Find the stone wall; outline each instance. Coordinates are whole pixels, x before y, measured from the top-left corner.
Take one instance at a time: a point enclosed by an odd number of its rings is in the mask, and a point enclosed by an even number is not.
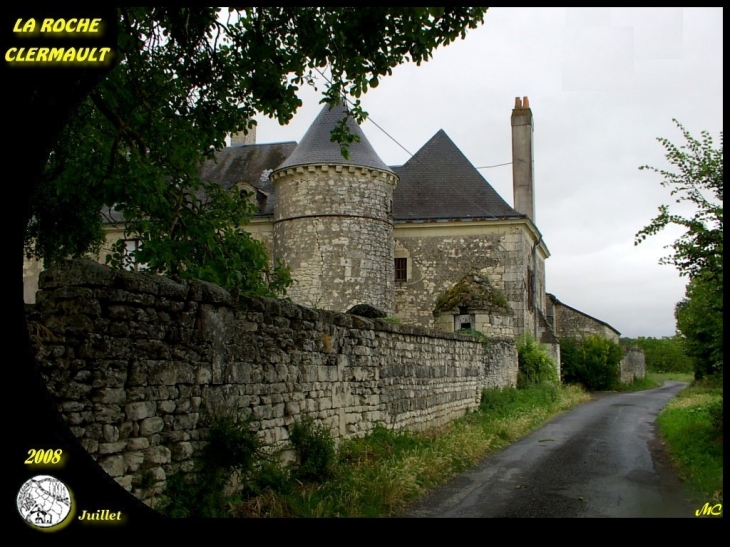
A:
[[[362,167],[323,164],[293,167],[273,173],[270,178],[276,189],[276,203],[274,208],[273,257],[290,267],[292,277],[298,281],[288,291],[291,300],[302,305],[343,312],[358,304],[369,304],[392,315],[393,311],[394,272],[392,202],[397,177],[389,172]]]
[[[485,221],[443,223],[439,222],[421,223],[399,223],[395,225],[395,256],[408,258],[408,281],[396,283],[395,295],[396,315],[405,322],[430,327],[434,326],[433,310],[438,297],[453,286],[467,271],[474,270],[488,277],[491,283],[504,293],[514,313],[510,323],[517,335],[534,331],[534,315],[527,301],[527,271],[533,268],[531,250],[534,241],[524,221],[511,223],[501,221],[497,224]],[[545,288],[544,249],[540,248],[538,255],[537,277],[538,281],[538,308],[545,310]]]
[[[642,349],[631,347],[622,347],[624,355],[620,363],[620,378],[622,383],[631,383],[636,379],[641,379],[646,377],[646,368],[645,355]]]
[[[447,422],[477,407],[482,388],[514,386],[517,374],[517,353],[513,340],[495,339],[484,345],[469,337],[331,312],[318,311],[273,299],[239,297],[211,284],[115,270],[90,261],[70,261],[55,269],[43,272],[36,304],[29,307],[29,320],[35,336],[37,356],[49,388],[72,431],[106,471],[139,498],[151,504],[164,489],[167,475],[192,470],[194,456],[202,448],[211,415],[238,412],[251,418],[252,425],[269,445],[285,445],[290,425],[306,415],[328,426],[335,437],[363,436],[379,422],[390,428],[422,429]]]
[[[620,333],[606,323],[564,304],[558,300],[553,295],[549,295],[548,304],[548,316],[552,319],[557,337],[560,338],[581,336],[598,335],[602,336],[618,344]]]

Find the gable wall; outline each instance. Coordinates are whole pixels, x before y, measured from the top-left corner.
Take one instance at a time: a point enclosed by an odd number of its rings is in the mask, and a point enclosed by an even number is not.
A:
[[[409,257],[409,279],[405,282],[396,283],[395,299],[396,315],[405,323],[417,324],[430,327],[435,326],[432,311],[439,295],[450,288],[472,267],[488,277],[493,285],[504,292],[514,312],[512,323],[517,334],[533,329],[533,314],[529,309],[527,298],[527,269],[532,263],[531,253],[534,240],[524,222],[500,221],[445,222],[395,224],[395,256]],[[541,250],[538,254],[538,307],[545,310],[545,280],[544,255]]]
[[[590,316],[563,304],[557,301],[553,306],[555,321],[555,328],[558,338],[579,336],[600,335],[618,344],[619,342],[619,333],[608,325]]]

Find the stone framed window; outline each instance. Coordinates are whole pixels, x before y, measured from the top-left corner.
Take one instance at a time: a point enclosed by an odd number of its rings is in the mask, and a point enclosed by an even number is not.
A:
[[[141,248],[141,240],[137,239],[124,239],[124,245],[122,261],[124,269],[131,271],[144,271],[144,265],[136,261],[134,256],[134,252]]]
[[[403,282],[407,281],[407,258],[395,258],[395,282]]]
[[[527,273],[527,287],[528,309],[533,311],[535,306],[535,302],[534,281],[535,283],[534,272],[528,268]]]

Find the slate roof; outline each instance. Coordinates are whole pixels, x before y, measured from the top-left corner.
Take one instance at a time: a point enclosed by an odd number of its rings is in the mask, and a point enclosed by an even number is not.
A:
[[[515,210],[505,202],[469,161],[443,130],[439,130],[404,166],[392,168],[399,178],[393,200],[393,213],[395,220],[405,221],[414,220],[469,218],[518,218],[526,216]]]
[[[330,135],[333,128],[345,115],[345,110],[342,105],[333,107],[330,111],[330,105],[325,105],[292,154],[281,164],[275,170],[301,165],[320,163],[351,165],[381,169],[388,172],[393,172],[379,157],[354,119],[349,116],[347,125],[352,133],[360,138],[360,143],[354,142],[349,145],[350,158],[346,159],[342,156],[339,143],[330,142]]]
[[[200,175],[202,179],[216,182],[229,189],[242,180],[261,191],[257,198],[261,208],[257,216],[272,216],[276,198],[273,186],[268,175],[272,172],[283,168],[310,163],[332,163],[376,168],[395,173],[399,178],[393,199],[393,214],[396,222],[445,219],[521,218],[525,216],[508,205],[474,167],[442,129],[438,132],[404,165],[391,168],[385,165],[375,152],[360,128],[350,117],[350,130],[360,136],[361,142],[351,144],[351,158],[345,161],[340,152],[339,145],[329,142],[330,131],[343,114],[342,108],[330,110],[326,105],[298,145],[293,141],[279,143],[242,145],[223,149],[216,153],[216,161],[207,161],[201,166]],[[106,210],[106,215],[117,222],[123,220],[120,212]]]
[[[243,145],[225,148],[215,152],[216,161],[209,160],[203,163],[199,172],[201,179],[221,184],[225,189],[229,189],[238,183],[243,181],[260,190],[263,194],[257,196],[261,209],[255,216],[265,216],[272,215],[275,201],[275,195],[273,187],[268,175],[290,155],[298,145],[294,140],[280,143]],[[104,206],[103,211],[105,224],[115,224],[124,222],[123,213],[110,207]],[[204,194],[200,190],[197,195],[202,198]]]
[[[272,215],[275,199],[274,189],[269,177],[272,170],[286,160],[297,149],[297,143],[293,141],[279,143],[242,145],[223,149],[216,153],[216,162],[208,161],[203,164],[200,171],[201,179],[217,182],[227,189],[242,181],[248,183],[264,193],[267,197],[261,204],[263,208],[258,215]]]

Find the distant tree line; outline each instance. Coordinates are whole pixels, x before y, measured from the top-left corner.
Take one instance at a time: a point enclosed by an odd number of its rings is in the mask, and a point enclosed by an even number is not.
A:
[[[639,348],[644,351],[647,368],[648,372],[674,372],[693,373],[693,359],[689,357],[685,351],[684,341],[680,335],[658,338],[649,337],[627,338],[621,337],[620,342],[621,346],[627,346]]]

